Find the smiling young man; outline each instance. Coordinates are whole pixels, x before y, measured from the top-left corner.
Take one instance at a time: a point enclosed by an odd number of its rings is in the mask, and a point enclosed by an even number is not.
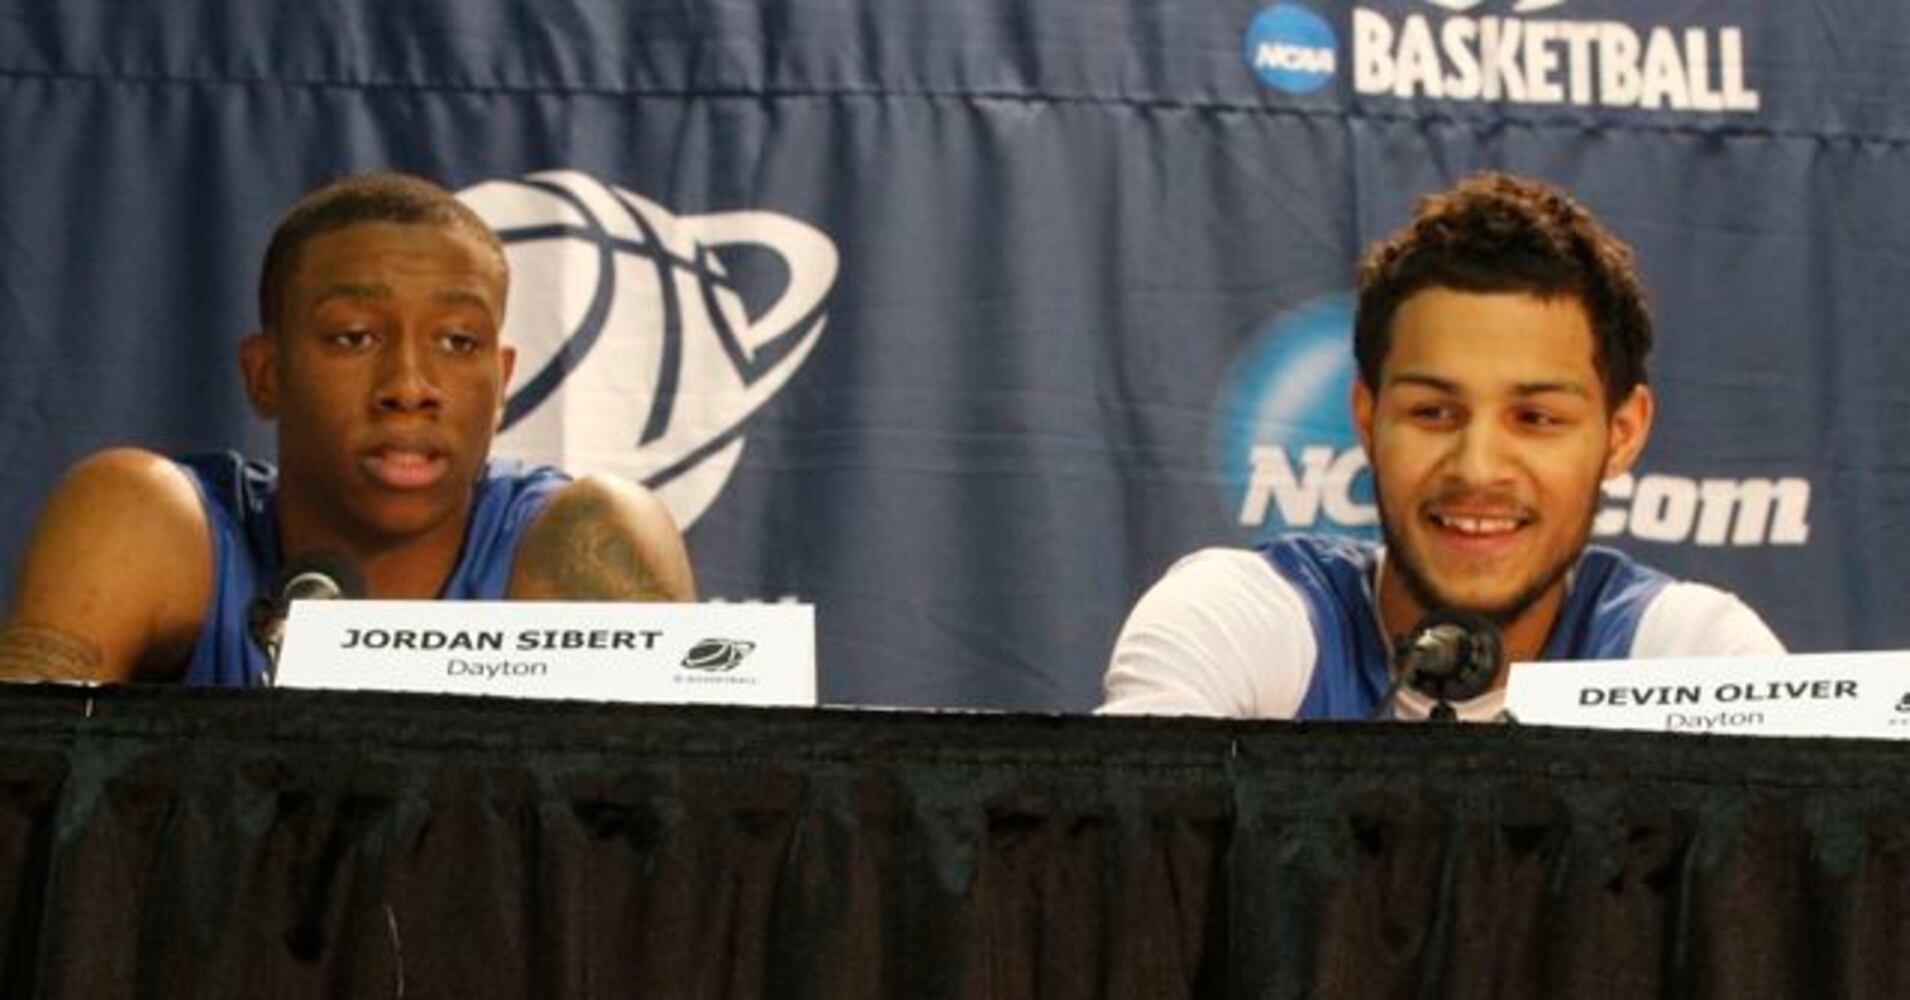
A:
[[[1372,469],[1384,547],[1325,536],[1284,535],[1253,550],[1209,549],[1183,559],[1137,603],[1118,637],[1105,680],[1106,712],[1296,718],[1418,717],[1428,713],[1431,699],[1402,685],[1390,706],[1392,642],[1434,611],[1457,610],[1489,618],[1500,625],[1507,661],[1781,653],[1783,647],[1758,616],[1732,595],[1702,584],[1676,581],[1613,550],[1587,544],[1603,480],[1627,472],[1647,440],[1655,408],[1644,370],[1653,328],[1629,251],[1563,192],[1527,179],[1487,173],[1422,201],[1412,222],[1372,248],[1360,269],[1354,348],[1359,374],[1351,399],[1353,421]],[[1497,718],[1503,702],[1503,668],[1488,693],[1454,707],[1463,719]]]
[[[282,219],[268,247],[260,281],[261,330],[241,342],[241,370],[250,401],[277,429],[277,468],[230,454],[172,460],[135,448],[107,449],[79,463],[55,490],[31,536],[0,639],[0,677],[170,681],[237,686],[260,684],[267,664],[248,630],[248,610],[288,561],[321,554],[353,565],[372,598],[693,600],[693,578],[680,533],[659,500],[640,487],[608,477],[571,478],[551,468],[521,470],[488,461],[516,355],[501,339],[509,277],[501,243],[479,217],[434,183],[400,174],[352,177],[307,195]]]

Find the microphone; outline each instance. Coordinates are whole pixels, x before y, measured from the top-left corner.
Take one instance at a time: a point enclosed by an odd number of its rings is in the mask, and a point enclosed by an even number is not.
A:
[[[1497,624],[1485,616],[1452,609],[1436,609],[1395,642],[1393,652],[1394,681],[1380,708],[1389,709],[1400,686],[1407,685],[1434,700],[1433,721],[1450,721],[1457,717],[1450,703],[1467,701],[1486,693],[1504,664],[1503,637]]]
[[[275,673],[291,603],[297,600],[320,600],[353,599],[362,597],[365,591],[362,579],[350,561],[329,553],[313,553],[290,560],[278,573],[269,589],[255,598],[248,608],[248,633],[265,654],[267,661],[266,683],[269,687]]]

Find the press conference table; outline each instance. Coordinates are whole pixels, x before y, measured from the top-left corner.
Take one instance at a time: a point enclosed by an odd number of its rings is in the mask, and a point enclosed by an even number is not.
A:
[[[1896,744],[1392,724],[1296,724],[904,712],[623,706],[338,693],[0,687],[0,996],[843,997],[1910,996],[1910,752]]]

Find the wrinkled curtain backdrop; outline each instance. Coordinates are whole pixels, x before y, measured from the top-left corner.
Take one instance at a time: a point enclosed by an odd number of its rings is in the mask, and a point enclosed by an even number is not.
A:
[[[400,696],[160,690],[85,691],[0,691],[0,993],[10,997],[222,996],[1135,998],[1208,997],[1902,997],[1910,983],[1902,901],[1910,891],[1910,782],[1897,745],[1540,730],[537,704]]]
[[[274,218],[298,194],[345,171],[400,167],[455,187],[507,236],[514,272],[512,332],[525,354],[501,451],[650,481],[684,522],[703,589],[725,600],[808,600],[820,607],[821,695],[833,703],[1079,710],[1094,704],[1105,653],[1126,607],[1179,553],[1292,527],[1371,532],[1370,490],[1343,416],[1347,295],[1358,248],[1403,219],[1416,195],[1487,166],[1532,173],[1566,185],[1635,245],[1662,324],[1655,373],[1662,418],[1637,476],[1612,487],[1598,534],[1660,566],[1740,590],[1798,650],[1910,647],[1910,444],[1910,155],[1910,7],[1885,0],[1433,0],[915,2],[253,2],[0,2],[0,556],[11,567],[34,509],[67,462],[110,442],[176,451],[272,447],[239,394],[235,342],[254,325],[255,268]]]

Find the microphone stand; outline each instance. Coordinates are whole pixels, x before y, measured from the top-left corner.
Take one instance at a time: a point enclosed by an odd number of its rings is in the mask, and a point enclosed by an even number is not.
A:
[[[1497,624],[1484,616],[1448,608],[1431,611],[1410,631],[1394,639],[1391,651],[1392,680],[1371,718],[1397,718],[1395,701],[1402,686],[1410,686],[1433,701],[1427,722],[1440,723],[1458,722],[1458,715],[1450,699],[1456,695],[1463,702],[1484,693],[1503,664],[1503,639]]]
[[[264,687],[274,687],[276,670],[283,638],[285,610],[280,607],[278,602],[271,594],[260,594],[251,601],[247,609],[247,631],[250,637],[263,653],[266,663],[261,679]]]
[[[1407,682],[1406,671],[1396,672],[1375,710],[1369,717],[1369,721],[1380,721],[1398,718],[1395,701],[1401,689]],[[1458,722],[1457,712],[1448,701],[1441,697],[1435,699],[1426,721],[1437,723]]]
[[[282,567],[268,590],[255,596],[247,608],[247,634],[264,654],[266,665],[260,676],[264,687],[274,687],[290,606],[297,600],[354,599],[366,593],[362,578],[349,560],[329,553],[313,553],[290,560]]]

